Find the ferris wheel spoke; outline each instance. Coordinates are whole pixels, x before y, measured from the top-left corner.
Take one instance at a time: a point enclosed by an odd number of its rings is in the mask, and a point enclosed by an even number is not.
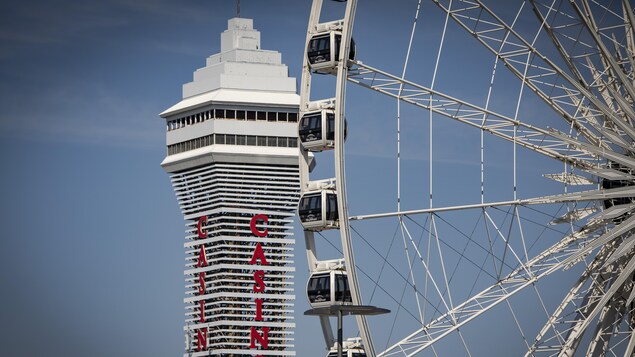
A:
[[[404,351],[406,355],[411,356],[428,347],[438,340],[446,336],[498,304],[504,301],[535,282],[564,267],[567,258],[577,253],[581,248],[579,243],[585,239],[575,235],[570,235],[533,258],[522,267],[516,269],[500,281],[470,298],[446,313],[436,318],[401,341],[395,344],[377,356],[388,356],[400,354]],[[531,271],[531,275],[527,275],[527,271]]]
[[[589,281],[593,281],[592,276],[598,274],[599,268],[604,265],[611,253],[611,248],[607,246],[602,248],[593,260],[587,267],[578,280],[563,299],[559,306],[555,310],[536,337],[534,341],[525,356],[531,356],[537,353],[551,353],[557,350],[563,345],[568,326],[569,318],[564,315],[568,307],[575,310],[586,304],[581,301],[586,295],[584,287]]]
[[[479,0],[461,0],[457,1],[433,0],[441,10],[450,15],[453,20],[457,23],[487,49],[503,61],[508,69],[539,97],[544,101],[591,143],[602,145],[597,136],[585,126],[584,118],[579,116],[575,102],[589,103],[597,117],[610,112],[605,104],[599,101],[585,86],[565,72],[546,56],[538,51],[532,42],[525,39]],[[520,8],[517,18],[523,9]]]
[[[635,271],[635,257],[632,257],[625,266],[618,267],[616,271],[610,273],[612,279],[607,281],[611,281],[610,287],[606,290],[596,284],[596,289],[590,294],[595,302],[589,312],[585,314],[578,320],[570,331],[564,344],[561,351],[561,355],[568,356],[573,356],[581,339],[583,334],[599,313],[603,311],[626,281],[627,279],[631,278],[633,271]]]
[[[622,0],[622,9],[625,16],[625,27],[626,47],[625,49],[627,53],[626,55],[627,59],[630,63],[631,69],[635,71],[635,15],[633,14],[633,10],[628,0]]]
[[[561,0],[547,1],[543,3],[538,0],[532,0],[535,12],[545,28],[556,48],[574,76],[588,87],[597,90],[608,106],[612,109],[614,99],[622,98],[623,94],[614,97],[607,92],[607,88],[618,90],[620,82],[625,90],[632,98],[633,90],[632,80],[627,78],[624,62],[629,62],[628,60],[618,62],[609,50],[600,37],[602,30],[596,22],[589,4],[586,0],[581,0],[581,6],[575,3],[567,4]],[[613,13],[623,24],[625,35],[628,31],[628,15],[625,8],[623,17]],[[615,47],[615,52],[619,54],[621,44],[611,36],[605,35]],[[608,78],[605,82],[595,68],[594,61],[601,64],[605,67],[601,74]],[[611,12],[600,4],[596,3],[605,14],[611,14]],[[587,81],[583,73],[592,73],[591,81]],[[630,110],[628,106],[619,105],[622,110]],[[615,26],[611,26],[612,33],[616,30]],[[568,7],[570,12],[565,11]],[[588,38],[590,42],[584,41]]]
[[[609,53],[608,49],[600,37],[601,31],[596,22],[591,9],[587,0],[577,0],[581,2],[581,8],[575,1],[571,1],[572,6],[577,13],[582,22],[586,27],[598,50],[599,50],[599,54],[602,58],[602,62],[607,64],[611,69],[612,76],[620,81],[626,91],[631,98],[635,98],[635,88],[633,87],[631,82],[623,71],[622,67],[618,64],[613,55]]]

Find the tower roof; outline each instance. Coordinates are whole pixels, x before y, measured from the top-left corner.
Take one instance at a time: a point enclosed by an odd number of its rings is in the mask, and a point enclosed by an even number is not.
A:
[[[253,28],[253,20],[244,18],[233,18],[228,20],[228,28],[221,35],[221,51],[207,58],[205,67],[197,69],[194,73],[192,81],[183,85],[183,100],[160,114],[163,118],[186,110],[216,102],[227,104],[233,103],[248,104],[281,105],[286,106],[299,104],[299,97],[296,92],[296,79],[288,76],[288,67],[282,63],[281,53],[274,51],[261,49],[260,42],[260,32]]]

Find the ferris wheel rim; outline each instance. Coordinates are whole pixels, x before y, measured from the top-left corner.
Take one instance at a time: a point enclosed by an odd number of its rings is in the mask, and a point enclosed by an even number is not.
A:
[[[600,152],[600,155],[606,155],[602,157],[606,157],[607,152],[605,151],[597,151],[592,148],[583,146],[584,145],[579,144],[577,140],[560,133],[554,133],[553,131],[545,130],[542,132],[539,130],[538,132],[547,136],[555,137],[557,141],[563,142],[576,147],[580,152],[584,152],[593,154],[597,154]],[[593,169],[593,165],[584,165],[589,162],[583,159],[579,159],[576,155],[566,156],[567,155],[559,156],[553,153],[553,158],[578,166],[589,169]],[[526,204],[533,204],[546,203],[543,198],[541,202],[539,197],[534,199],[528,199],[525,201],[516,199],[512,201],[501,202],[497,203],[497,202],[486,204],[487,203],[482,203],[483,206],[492,205],[512,205],[516,206]],[[371,218],[379,218],[377,217],[372,217],[375,215],[362,215],[347,217],[348,213],[346,206],[344,201],[344,205],[340,207],[341,211],[344,212],[344,219],[340,222],[340,226],[345,228],[344,230],[348,229],[349,220],[359,220]],[[437,210],[438,211],[449,210],[453,209],[452,207],[441,207],[434,209],[431,208],[427,210],[423,209],[419,210],[419,212],[407,212],[407,213],[396,211],[398,212],[390,213],[378,214],[375,216],[383,215],[387,215],[402,216],[417,213],[433,213]],[[589,95],[585,92],[585,88],[576,86],[576,88],[579,92],[588,97],[593,97],[593,99],[597,101],[597,100],[593,95]],[[340,77],[339,75],[346,72],[346,66],[342,63],[346,61],[340,61],[341,72],[338,69],[338,78]],[[350,63],[359,65],[359,68],[363,68],[367,70],[369,67],[363,65],[359,62],[351,61]],[[603,198],[599,197],[589,198],[590,201],[602,202]],[[610,159],[618,158],[620,160],[626,160],[625,158],[608,153],[611,154]],[[630,160],[627,162],[625,161],[628,166],[635,168],[635,166]],[[342,151],[343,149],[343,140],[336,147],[337,151],[339,146]],[[347,239],[342,238],[344,244],[345,239],[350,242],[350,233],[347,233]],[[388,350],[378,354],[381,356],[387,355]],[[627,135],[632,133],[628,130],[623,130]],[[607,145],[600,140],[599,142],[600,146]],[[541,152],[533,147],[528,148],[534,151]],[[411,355],[416,353],[420,350],[415,351],[407,354],[407,355]],[[440,1],[436,0],[432,0],[440,6]],[[351,269],[355,269],[354,262],[350,267]],[[340,164],[344,165],[343,158],[343,154]],[[462,207],[465,208],[484,208],[482,207]],[[477,0],[476,3],[482,5],[482,2]],[[402,99],[400,93],[397,99]],[[523,121],[518,121],[518,124],[523,124]],[[345,181],[343,179],[341,184],[345,185]],[[516,138],[514,135],[514,142],[516,145]],[[372,343],[368,345],[372,350]],[[305,89],[304,80],[303,82],[303,89]],[[577,125],[574,120],[572,125]],[[467,206],[479,206],[477,205],[464,205]],[[341,51],[344,53],[348,53],[348,51]],[[344,171],[343,165],[341,169],[341,171]],[[348,44],[348,41],[344,41],[345,44]],[[617,170],[612,170],[615,172],[620,172]],[[619,197],[629,197],[623,195]],[[454,209],[459,209],[457,205]],[[374,351],[370,354],[374,356]],[[351,81],[350,76],[347,80]],[[307,43],[309,37],[307,34]],[[343,119],[341,122],[343,128]],[[306,55],[305,57],[305,65],[306,63]],[[602,104],[598,106],[603,107]],[[568,261],[571,262],[572,258]],[[597,192],[601,192],[598,189]],[[400,91],[404,88],[402,87]],[[342,58],[344,57],[342,54]],[[621,125],[619,125],[621,129]],[[586,138],[590,140],[592,139]],[[340,177],[344,177],[343,175]]]

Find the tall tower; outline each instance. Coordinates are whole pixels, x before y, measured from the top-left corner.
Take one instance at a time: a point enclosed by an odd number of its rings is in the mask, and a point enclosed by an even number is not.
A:
[[[221,34],[221,52],[207,58],[206,66],[195,71],[192,82],[183,85],[183,99],[159,115],[167,121],[167,156],[160,165],[168,172],[186,223],[186,297],[185,356],[295,356],[293,340],[293,234],[291,230],[299,193],[298,151],[297,128],[299,97],[296,93],[296,80],[288,76],[288,67],[281,62],[281,53],[260,49],[260,32],[253,29],[253,19],[233,18],[228,21],[228,29]]]

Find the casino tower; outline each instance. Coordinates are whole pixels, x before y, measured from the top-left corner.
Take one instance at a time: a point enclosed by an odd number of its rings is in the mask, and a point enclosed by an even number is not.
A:
[[[297,129],[299,97],[296,92],[296,79],[290,77],[279,52],[261,49],[259,32],[253,29],[253,19],[233,18],[228,21],[228,29],[221,34],[221,52],[207,58],[205,67],[194,71],[193,81],[183,85],[183,99],[159,115],[166,120],[167,156],[160,165],[168,173],[185,220],[185,336],[186,344],[184,356],[295,356],[293,332],[293,249],[294,243],[292,225],[299,196],[298,148]]]

